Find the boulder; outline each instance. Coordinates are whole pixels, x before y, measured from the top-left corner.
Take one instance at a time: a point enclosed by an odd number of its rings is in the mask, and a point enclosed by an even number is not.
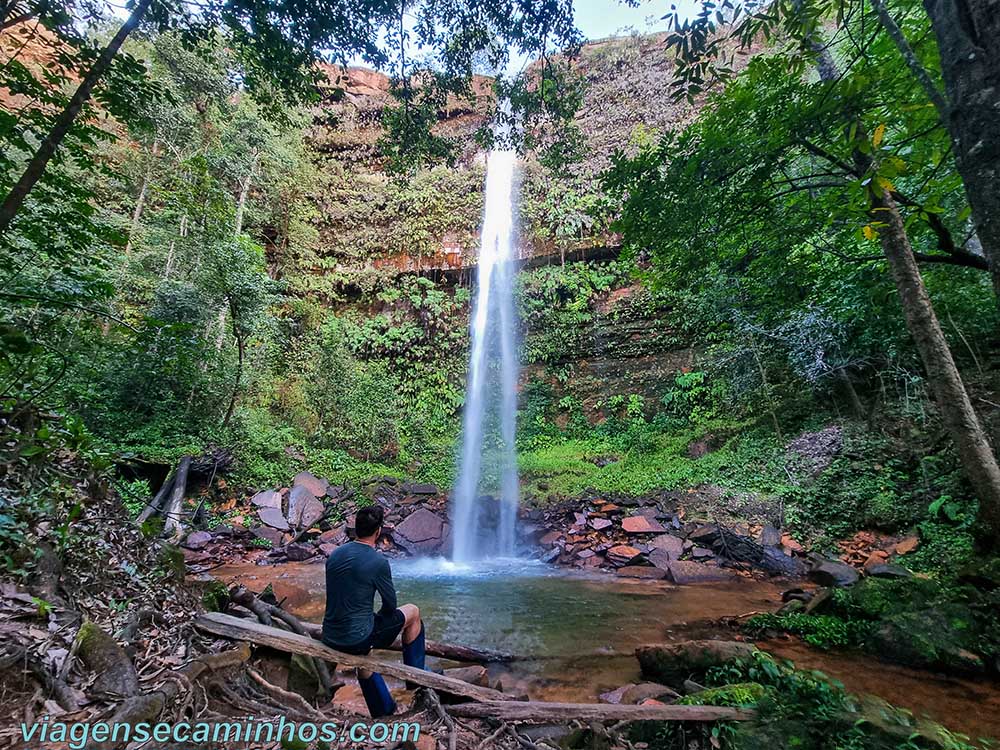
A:
[[[282,501],[281,494],[275,490],[265,490],[254,495],[250,502],[256,506],[267,508],[281,509]]]
[[[666,578],[666,571],[656,567],[628,565],[617,569],[615,573],[619,576],[634,578],[656,580]]]
[[[600,531],[612,526],[613,522],[611,520],[603,518],[591,518],[588,523],[589,526],[595,530]]]
[[[928,610],[896,613],[885,618],[870,636],[869,645],[872,651],[882,657],[914,667],[935,669],[958,675],[981,675],[986,671],[982,657],[967,648],[977,644],[967,624],[973,620],[971,612],[964,605],[946,604]]]
[[[714,558],[715,556],[714,552],[706,548],[696,546],[691,551],[691,557],[695,560],[705,560]]]
[[[316,555],[317,551],[315,547],[311,544],[302,542],[295,542],[286,546],[284,550],[286,557],[291,561],[302,561],[307,560]]]
[[[620,704],[642,705],[645,701],[652,699],[659,701],[674,700],[682,696],[668,686],[652,682],[644,682],[638,684],[627,686],[620,696]]]
[[[895,545],[894,550],[897,555],[903,555],[908,554],[916,549],[919,545],[919,539],[915,534],[904,538]]]
[[[267,507],[263,507],[258,510],[258,516],[263,524],[272,528],[284,531],[290,529],[289,524],[279,509]]]
[[[624,518],[621,522],[623,530],[627,533],[631,534],[650,533],[662,534],[667,530],[656,520],[643,515],[636,515]]]
[[[805,551],[803,546],[796,541],[788,534],[783,534],[781,538],[781,548],[789,555],[797,554],[802,555]]]
[[[687,561],[675,561],[667,564],[666,570],[669,580],[678,585],[684,585],[734,580],[734,574],[724,569],[699,563]]]
[[[560,531],[551,531],[540,537],[539,544],[543,546],[551,546],[564,536]]]
[[[345,526],[342,524],[321,533],[317,541],[322,544],[324,543],[336,545],[341,544],[347,540]]]
[[[292,488],[289,497],[288,519],[293,526],[301,528],[308,528],[321,519],[324,513],[324,506],[306,485],[298,484]]]
[[[440,516],[425,508],[419,508],[408,516],[405,520],[396,527],[393,533],[393,538],[405,549],[412,554],[433,552],[440,547],[444,534],[444,521]]]
[[[809,570],[809,577],[821,585],[829,587],[847,587],[856,583],[859,579],[859,573],[851,566],[844,563],[831,560],[820,560]]]
[[[624,566],[632,560],[642,554],[640,550],[627,545],[617,545],[607,550],[606,555],[607,560],[612,564],[618,566]]]
[[[266,526],[261,526],[252,530],[252,532],[256,538],[260,538],[266,540],[271,543],[272,547],[276,547],[281,545],[285,535],[277,529]]]
[[[750,643],[732,641],[696,640],[676,643],[647,645],[636,648],[636,655],[643,675],[668,684],[679,685],[693,673],[701,673],[708,669],[720,666],[735,660],[749,658],[756,648]]]
[[[295,476],[293,482],[293,490],[299,487],[305,488],[315,499],[324,496],[330,483],[323,479],[319,478],[307,471],[303,471]]]
[[[651,553],[656,550],[664,552],[670,559],[675,560],[679,559],[683,552],[683,540],[678,537],[671,534],[665,534],[655,537],[647,543],[651,549]]]
[[[439,494],[439,489],[435,484],[427,483],[406,483],[401,487],[405,493],[413,495],[435,495]]]
[[[664,571],[668,570],[669,564],[677,559],[664,549],[653,548],[647,555],[649,562],[654,566]]]
[[[194,531],[187,535],[181,546],[194,550],[200,550],[207,546],[213,537],[212,533],[207,531]]]
[[[599,694],[599,700],[604,703],[615,705],[621,705],[623,696],[629,689],[636,687],[635,683],[629,683],[613,690]]]
[[[337,549],[338,545],[330,543],[319,543],[318,548],[324,556],[329,556],[333,551]]]

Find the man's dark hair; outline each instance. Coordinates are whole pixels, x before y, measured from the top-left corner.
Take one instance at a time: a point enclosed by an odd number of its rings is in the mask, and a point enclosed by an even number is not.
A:
[[[365,538],[369,537],[375,533],[383,526],[384,516],[384,509],[379,505],[374,505],[361,508],[356,514],[355,525],[356,534],[358,538]]]

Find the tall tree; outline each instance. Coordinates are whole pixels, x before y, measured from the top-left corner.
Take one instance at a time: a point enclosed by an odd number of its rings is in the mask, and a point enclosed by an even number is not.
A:
[[[942,74],[948,97],[947,123],[955,145],[955,153],[979,239],[991,265],[995,288],[1000,296],[1000,155],[1000,0],[923,0],[937,40]]]

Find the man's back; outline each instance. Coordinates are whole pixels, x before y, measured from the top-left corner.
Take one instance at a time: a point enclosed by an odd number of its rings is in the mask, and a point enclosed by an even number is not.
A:
[[[393,612],[396,607],[396,597],[388,561],[370,545],[357,542],[352,542],[339,546],[326,560],[326,579],[327,597],[323,628],[323,640],[329,643],[343,646],[356,644],[364,640],[371,634],[374,623],[374,596],[377,590],[382,599],[382,612]]]

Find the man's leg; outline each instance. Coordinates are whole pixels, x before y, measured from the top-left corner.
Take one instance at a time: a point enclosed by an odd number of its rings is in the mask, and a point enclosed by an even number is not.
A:
[[[401,635],[403,660],[404,664],[423,670],[426,669],[425,639],[424,630],[418,607],[412,604],[405,604],[399,607],[405,618],[404,625]]]
[[[396,705],[381,675],[362,668],[357,668],[357,676],[360,687],[371,717],[376,718],[393,714],[396,709]]]
[[[405,618],[401,636],[403,646],[411,643],[417,639],[423,629],[423,625],[420,616],[419,608],[413,604],[405,604],[399,607]]]

